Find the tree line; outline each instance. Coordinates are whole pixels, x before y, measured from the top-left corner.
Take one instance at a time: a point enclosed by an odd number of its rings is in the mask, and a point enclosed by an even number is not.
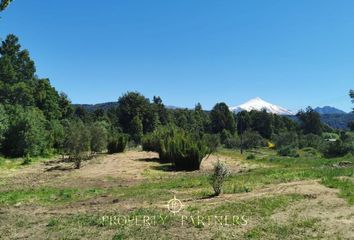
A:
[[[118,105],[105,110],[101,109],[89,112],[82,107],[74,107],[65,93],[60,93],[52,86],[48,78],[39,78],[36,74],[35,64],[27,50],[22,49],[18,38],[12,34],[7,36],[0,46],[0,154],[9,157],[40,156],[54,154],[60,154],[72,160],[78,169],[81,164],[81,160],[100,152],[108,151],[109,153],[122,152],[127,145],[132,146],[142,145],[145,150],[152,150],[159,153],[161,160],[171,162],[177,169],[194,170],[199,168],[201,160],[216,149],[220,145],[241,150],[267,146],[277,148],[280,155],[294,155],[297,148],[312,147],[321,151],[328,156],[334,156],[346,154],[353,150],[353,134],[348,132],[339,132],[321,123],[319,114],[310,108],[298,113],[298,121],[294,121],[285,116],[280,116],[262,111],[240,112],[236,114],[231,112],[225,103],[217,103],[211,111],[204,111],[201,104],[197,104],[194,109],[167,109],[160,97],[156,96],[151,100],[137,92],[127,92],[118,99]],[[325,140],[333,138],[337,139],[335,143],[328,144]],[[352,90],[349,95],[353,98],[354,94]]]

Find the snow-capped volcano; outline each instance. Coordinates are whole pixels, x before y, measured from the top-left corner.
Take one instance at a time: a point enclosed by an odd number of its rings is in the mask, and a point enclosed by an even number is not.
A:
[[[246,110],[247,111],[255,110],[260,111],[264,109],[268,112],[280,115],[292,115],[294,114],[290,111],[286,109],[281,107],[267,102],[258,97],[253,99],[252,99],[245,103],[235,107],[231,107],[230,110],[234,112],[238,112]]]

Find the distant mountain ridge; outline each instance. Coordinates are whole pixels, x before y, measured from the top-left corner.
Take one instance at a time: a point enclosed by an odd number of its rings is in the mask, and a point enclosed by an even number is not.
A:
[[[265,110],[269,113],[271,113],[281,115],[294,115],[291,111],[282,107],[269,103],[258,97],[255,98],[250,100],[243,104],[239,105],[235,107],[230,107],[231,111],[236,113],[242,111],[250,111],[255,110],[260,111]]]
[[[345,114],[347,113],[339,109],[329,106],[325,106],[323,107],[316,107],[314,110],[320,114],[322,115],[325,114]]]

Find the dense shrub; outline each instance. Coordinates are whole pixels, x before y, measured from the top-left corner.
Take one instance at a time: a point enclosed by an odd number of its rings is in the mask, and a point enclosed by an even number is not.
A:
[[[147,151],[158,152],[160,151],[160,140],[156,133],[154,132],[152,133],[150,133],[144,136],[142,140],[142,147],[143,151]]]
[[[97,153],[105,150],[107,146],[107,141],[108,133],[104,122],[97,122],[93,124],[92,124],[90,128],[90,135],[91,139],[90,140],[90,144],[91,152]]]
[[[117,134],[116,136],[112,137],[109,141],[107,146],[108,152],[109,154],[118,153],[124,152],[128,142],[128,138],[126,135],[122,134]]]
[[[67,126],[66,133],[65,141],[64,145],[65,153],[69,155],[70,159],[71,159],[75,162],[75,166],[78,170],[81,166],[81,161],[86,158],[87,158],[87,154],[90,149],[90,133],[87,127],[88,126],[85,126],[81,120],[77,121],[73,121]]]
[[[208,150],[205,144],[201,141],[196,141],[189,135],[184,132],[178,132],[175,136],[168,138],[164,141],[160,155],[161,157],[171,163],[175,166],[176,170],[184,170],[188,171],[199,170],[202,159],[208,154]]]
[[[321,156],[320,152],[316,149],[311,147],[306,147],[300,150],[300,156],[303,157],[319,157]]]
[[[313,134],[306,134],[308,135],[303,135],[299,137],[299,148],[304,148],[309,147],[317,149],[320,149],[324,143],[324,142],[323,138],[317,135]]]
[[[221,144],[225,144],[225,141],[233,137],[233,134],[229,133],[231,132],[225,129],[220,133],[220,140]]]
[[[230,138],[226,139],[224,142],[224,147],[230,149],[232,149],[239,148],[241,143],[240,140],[240,138],[236,135],[235,135]]]
[[[215,164],[214,169],[214,171],[210,178],[210,182],[214,190],[215,196],[216,196],[220,195],[222,191],[222,187],[226,177],[229,175],[229,171],[227,167],[222,163],[219,161]]]
[[[264,140],[259,133],[250,131],[246,131],[243,135],[242,147],[245,149],[250,149],[260,147],[265,145],[265,141]]]
[[[281,156],[298,157],[299,157],[299,154],[297,153],[297,149],[295,148],[291,145],[285,145],[287,146],[283,146],[279,148],[277,148],[277,153]]]
[[[324,156],[329,158],[336,157],[340,157],[345,155],[351,152],[354,152],[353,143],[343,142],[342,140],[338,140],[334,142],[328,142],[326,143],[324,149],[323,147],[323,152]]]
[[[20,157],[28,155],[32,156],[36,156],[44,154],[47,149],[48,145],[48,136],[47,132],[45,128],[46,121],[41,111],[35,108],[24,108],[15,106],[10,112],[12,112],[8,115],[12,118],[9,120],[9,124],[3,136],[4,138],[2,144],[2,153],[7,156],[12,157]]]
[[[298,148],[299,143],[298,142],[298,137],[296,133],[294,132],[282,132],[280,133],[274,137],[275,143],[277,149],[282,148],[286,146],[291,146],[291,148]]]

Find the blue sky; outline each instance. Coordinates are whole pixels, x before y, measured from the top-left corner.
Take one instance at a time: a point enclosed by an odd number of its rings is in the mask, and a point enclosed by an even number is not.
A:
[[[349,89],[354,87],[354,0],[299,0],[295,1],[249,0],[180,0],[176,1],[156,0],[131,0],[127,1],[115,0],[98,1],[88,0],[45,0],[17,0],[1,15],[0,26],[0,35],[2,39],[10,32],[19,36],[23,47],[29,49],[32,57],[36,63],[38,75],[42,77],[48,77],[57,89],[66,93],[74,103],[96,103],[108,101],[116,101],[124,92],[137,90],[150,98],[155,95],[161,96],[165,104],[192,108],[199,101],[205,109],[210,109],[215,103],[223,101],[232,106],[237,105],[257,96],[272,103],[294,110],[308,106],[332,105],[348,112],[352,105],[348,96]]]

